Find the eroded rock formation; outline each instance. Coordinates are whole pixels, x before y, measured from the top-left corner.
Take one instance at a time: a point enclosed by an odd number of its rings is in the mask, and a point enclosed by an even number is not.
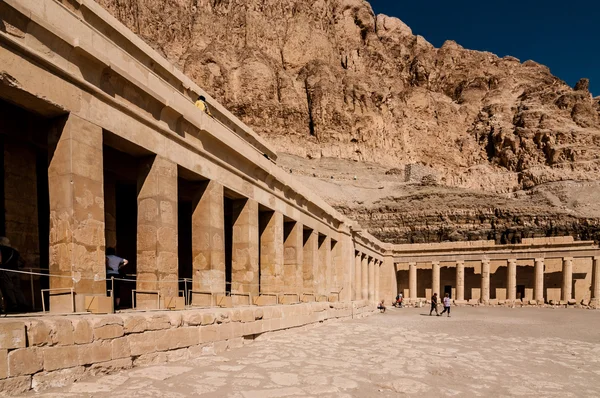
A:
[[[408,164],[421,163],[437,171],[437,181],[443,186],[497,193],[507,193],[558,181],[577,180],[596,180],[600,169],[600,97],[593,98],[588,89],[589,82],[583,78],[573,89],[551,74],[548,68],[535,62],[465,49],[451,40],[437,49],[398,19],[374,13],[366,0],[96,0],[280,150],[304,158],[336,158],[376,163],[403,171]],[[539,211],[552,219],[559,210],[549,205]],[[357,204],[340,199],[340,208],[357,209]],[[382,235],[387,240],[405,240],[405,237]],[[588,219],[586,214],[574,212],[573,217]],[[470,209],[468,197],[459,208]],[[383,210],[376,204],[368,212]],[[415,225],[428,221],[415,219]]]

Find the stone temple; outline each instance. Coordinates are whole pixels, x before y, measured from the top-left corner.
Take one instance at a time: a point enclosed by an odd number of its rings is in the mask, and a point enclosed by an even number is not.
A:
[[[107,372],[203,351],[232,349],[262,333],[373,313],[378,300],[390,304],[401,291],[409,304],[423,302],[434,292],[450,294],[456,304],[597,306],[600,295],[600,251],[595,244],[566,238],[534,238],[508,246],[486,241],[435,244],[393,245],[381,242],[341,214],[277,166],[277,153],[260,137],[92,0],[3,0],[0,6],[0,235],[7,236],[25,261],[20,286],[37,313],[0,319],[0,390],[15,393],[45,388],[57,379],[74,381],[86,374]],[[108,246],[130,261],[118,291],[124,311],[114,312],[113,301],[107,294],[105,255]],[[213,116],[201,112],[193,103],[200,94],[206,97]]]

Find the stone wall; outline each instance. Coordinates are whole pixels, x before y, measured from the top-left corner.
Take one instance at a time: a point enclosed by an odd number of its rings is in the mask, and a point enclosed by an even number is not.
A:
[[[174,312],[137,312],[98,316],[56,316],[18,320],[4,319],[0,320],[0,391],[4,394],[20,394],[32,389],[39,391],[47,388],[65,385],[90,375],[105,374],[136,366],[181,360],[196,356],[217,354],[226,350],[240,347],[263,334],[311,325],[326,321],[366,316],[374,313],[374,307],[363,301],[351,303],[310,303],[286,306],[246,307],[227,309],[193,310]]]

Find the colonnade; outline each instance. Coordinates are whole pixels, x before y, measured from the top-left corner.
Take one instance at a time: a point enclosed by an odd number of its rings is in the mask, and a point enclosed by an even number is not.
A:
[[[562,268],[561,301],[568,301],[573,299],[573,257],[562,257]],[[544,294],[544,280],[545,258],[533,258],[534,268],[534,276],[533,299],[539,303],[543,303],[545,299]],[[507,269],[506,276],[506,300],[511,301],[517,300],[517,259],[510,258],[505,260]],[[490,302],[490,286],[491,282],[490,259],[481,259],[480,288],[480,302],[485,303]],[[460,302],[465,300],[465,260],[455,260],[455,301]],[[596,302],[600,301],[600,257],[594,256],[592,260],[592,275],[591,300]],[[417,262],[408,262],[408,279],[409,299],[417,300]],[[431,293],[441,293],[440,286],[440,261],[431,261]]]
[[[355,255],[354,277],[352,280],[352,298],[355,300],[367,300],[371,302],[379,301],[380,289],[380,269],[382,265],[382,261],[373,257],[356,250]]]

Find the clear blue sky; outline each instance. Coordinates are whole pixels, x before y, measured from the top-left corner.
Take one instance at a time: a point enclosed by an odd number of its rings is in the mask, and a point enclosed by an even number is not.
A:
[[[414,34],[421,35],[436,47],[440,47],[446,39],[454,40],[465,48],[489,51],[500,56],[511,55],[523,61],[530,59],[550,67],[552,73],[573,86],[582,77],[590,78],[590,91],[596,96],[600,96],[600,0],[500,0],[496,1],[476,0],[451,1],[447,0],[415,1],[387,0],[369,0],[375,12],[397,17],[410,26]]]

